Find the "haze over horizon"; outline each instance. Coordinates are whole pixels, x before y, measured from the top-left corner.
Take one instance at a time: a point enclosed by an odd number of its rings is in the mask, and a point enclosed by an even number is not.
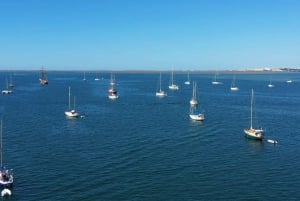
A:
[[[43,66],[48,70],[172,70],[235,70],[242,70],[252,68],[274,67],[300,68],[300,29],[299,25],[300,17],[300,1],[294,0],[247,0],[243,1],[227,0],[189,0],[185,1],[131,0],[127,1],[115,0],[91,0],[85,1],[51,0],[38,1],[34,0],[22,1],[13,0],[0,2],[0,20],[1,24],[0,41],[0,70],[38,70]]]

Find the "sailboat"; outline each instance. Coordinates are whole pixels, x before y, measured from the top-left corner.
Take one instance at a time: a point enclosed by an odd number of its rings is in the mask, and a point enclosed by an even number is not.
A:
[[[175,84],[174,85],[173,78],[173,69],[171,73],[171,78],[170,82],[169,89],[174,90],[179,90],[179,86]]]
[[[193,88],[192,97],[190,101],[190,105],[194,106],[198,104],[197,95],[197,82],[194,81],[193,84]]]
[[[188,77],[187,81],[184,82],[185,85],[190,85],[190,78],[189,73],[188,71],[187,77]]]
[[[251,103],[250,118],[250,128],[248,129],[244,129],[244,132],[247,138],[258,140],[262,140],[264,138],[263,131],[262,129],[254,129],[252,124],[253,120],[253,102],[254,90],[252,89],[251,99]]]
[[[166,92],[162,90],[161,85],[161,73],[160,73],[159,88],[160,89],[156,92],[156,96],[160,97],[164,97],[168,95],[167,94]]]
[[[214,85],[219,85],[223,83],[218,81],[217,80],[217,72],[214,76],[212,83]]]
[[[235,77],[234,75],[231,85],[231,89],[230,87],[231,91],[238,91],[239,89],[235,84]]]
[[[13,174],[12,170],[6,169],[4,165],[3,164],[3,151],[2,134],[2,120],[1,120],[0,137],[0,155],[1,159],[0,176],[0,186],[2,190],[1,195],[5,190],[8,194],[10,193],[11,195],[11,190],[10,192],[9,188],[12,188],[13,184]]]
[[[195,110],[196,112],[196,107],[192,107],[194,106],[190,107],[190,115],[189,113],[190,119],[197,121],[203,121],[205,119],[204,114],[205,113],[196,113]]]
[[[110,84],[111,86],[109,90],[108,91],[108,98],[111,99],[116,99],[118,98],[118,94],[116,93],[118,93],[115,87],[116,83],[115,78],[112,73],[111,75]]]
[[[98,72],[97,75],[95,79],[93,80],[98,81],[100,80],[98,76]]]
[[[42,66],[42,68],[40,74],[40,78],[39,78],[41,86],[42,85],[48,85],[48,81],[47,77],[46,72]]]
[[[10,76],[10,79],[9,86],[11,88],[15,87],[14,86],[12,79],[12,76]]]
[[[270,78],[270,81],[268,85],[269,89],[270,88],[274,87],[274,84],[272,84],[272,80]]]
[[[86,81],[86,76],[84,71],[83,79],[81,80]]]
[[[14,91],[10,90],[8,86],[10,86],[8,84],[8,80],[6,80],[7,88],[3,90],[2,89],[2,94],[12,94],[13,92]]]
[[[69,87],[69,105],[68,103],[69,107],[69,110],[67,111],[65,111],[65,115],[68,117],[75,117],[75,118],[79,117],[79,113],[75,110],[75,95],[74,98],[74,104],[73,109],[71,109],[71,105],[70,101],[72,100],[70,100],[71,94],[71,87]]]

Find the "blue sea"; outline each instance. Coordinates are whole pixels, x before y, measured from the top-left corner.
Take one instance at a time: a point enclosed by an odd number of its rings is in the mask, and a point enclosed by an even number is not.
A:
[[[86,82],[82,82],[83,72],[62,72],[58,71],[48,72],[49,86],[39,85],[39,72],[0,72],[0,89],[6,89],[6,79],[12,79],[15,86],[12,95],[0,95],[0,114],[3,121],[3,161],[7,168],[14,169],[14,180],[13,196],[3,199],[20,201],[37,200],[49,201],[56,200],[72,201],[83,200],[126,200],[130,201],[141,200],[153,201],[214,200],[300,200],[300,194],[300,147],[300,73],[267,73],[235,74],[235,81],[240,90],[235,92],[230,91],[233,73],[219,74],[218,79],[223,85],[211,85],[214,74],[204,73],[190,73],[190,81],[197,81],[200,104],[197,109],[205,113],[205,121],[196,122],[189,119],[190,106],[189,101],[192,95],[192,85],[183,85],[187,78],[187,73],[174,73],[174,82],[181,88],[177,91],[168,90],[170,72],[162,73],[162,89],[167,91],[168,97],[160,98],[155,96],[159,81],[159,73],[115,73],[119,98],[115,100],[107,99],[109,85],[110,73],[86,72]],[[245,139],[243,129],[250,127],[250,101],[252,87],[254,91],[254,127],[265,129],[265,138],[262,142]],[[83,118],[69,119],[63,114],[68,108],[68,89],[70,85],[72,94],[76,99],[76,108]],[[276,139],[279,143],[274,145],[267,142],[267,139]],[[275,87],[271,88],[266,87],[271,79]],[[93,80],[97,76],[104,78],[98,81]],[[292,79],[293,83],[286,83],[286,79]]]

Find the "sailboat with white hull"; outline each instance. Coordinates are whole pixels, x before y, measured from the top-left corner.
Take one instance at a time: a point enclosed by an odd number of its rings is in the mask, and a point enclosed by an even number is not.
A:
[[[48,85],[48,81],[47,77],[46,72],[42,66],[42,68],[40,74],[40,78],[39,78],[41,86],[42,85]]]
[[[187,81],[184,82],[185,85],[190,85],[190,80],[189,71],[187,77],[188,77]]]
[[[167,94],[166,92],[162,90],[161,85],[161,73],[160,73],[159,88],[160,89],[156,92],[156,96],[160,97],[164,97],[168,95]]]
[[[75,95],[74,98],[74,105],[72,110],[71,107],[70,101],[71,93],[71,87],[69,87],[69,110],[67,111],[65,111],[65,115],[68,117],[72,117],[76,118],[79,117],[79,113],[75,110]]]
[[[231,91],[237,91],[240,89],[236,86],[235,81],[235,77],[234,75],[231,85],[231,89],[230,87]]]
[[[173,74],[173,69],[171,73],[171,78],[170,82],[169,89],[174,90],[179,90],[179,86],[175,84],[174,85]]]
[[[1,194],[5,193],[6,192],[7,194],[11,194],[10,188],[14,187],[13,186],[13,174],[12,170],[6,169],[4,165],[3,164],[3,151],[2,134],[2,121],[1,119],[0,142],[0,153],[1,160],[0,175],[0,180]]]
[[[190,105],[194,106],[198,104],[197,95],[197,82],[194,81],[193,84],[193,90],[192,97],[190,101]]]
[[[244,132],[247,138],[258,140],[262,140],[264,138],[263,131],[262,129],[257,129],[253,128],[253,100],[254,92],[252,88],[251,100],[251,104],[250,117],[250,128],[248,129],[244,129]]]

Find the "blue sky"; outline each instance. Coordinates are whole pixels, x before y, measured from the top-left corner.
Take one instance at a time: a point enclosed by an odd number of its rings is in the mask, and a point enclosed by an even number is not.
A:
[[[43,64],[48,70],[167,70],[171,69],[180,70],[190,69],[201,70],[242,69],[248,68],[271,67],[300,67],[300,1],[296,0],[185,0],[178,1],[174,0],[26,0],[0,0],[0,69],[40,69]]]

